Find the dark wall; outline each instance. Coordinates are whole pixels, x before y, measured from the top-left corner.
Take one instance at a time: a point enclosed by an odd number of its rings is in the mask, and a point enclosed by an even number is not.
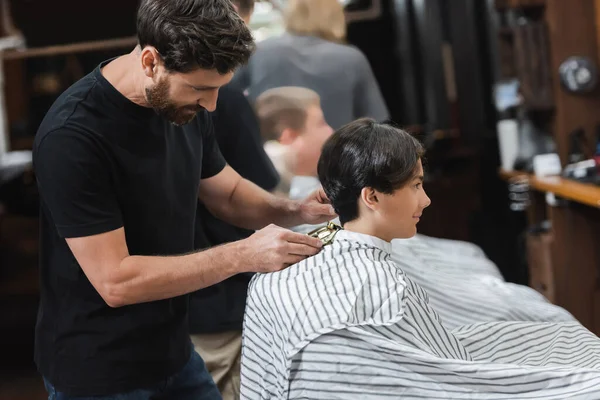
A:
[[[349,24],[348,29],[348,41],[359,48],[366,56],[370,63],[388,107],[393,121],[400,123],[404,122],[403,111],[403,106],[401,103],[399,93],[399,65],[394,55],[395,49],[394,21],[391,10],[391,2],[387,0],[383,0],[383,4],[384,12],[382,17],[376,20],[370,21],[359,21]]]
[[[499,157],[495,126],[497,117],[492,102],[492,89],[495,78],[495,48],[492,1],[461,0],[383,0],[384,14],[379,20],[352,23],[349,27],[349,42],[360,48],[370,61],[394,120],[401,125],[422,125],[427,135],[434,129],[452,129],[456,123],[461,136],[458,141],[429,154],[437,159],[429,160],[443,173],[425,184],[435,196],[436,207],[431,209],[431,221],[422,227],[435,235],[458,239],[468,239],[482,246],[486,253],[499,267],[507,280],[520,283],[528,282],[521,239],[524,228],[524,215],[509,211],[507,185],[498,178]],[[443,41],[450,41],[452,45],[457,95],[457,104],[448,104],[439,46]],[[462,165],[468,163],[479,172],[469,176],[451,167],[457,163],[452,153],[462,155],[459,161]]]
[[[139,0],[104,0],[100,2],[96,2],[77,0],[9,0],[12,14],[15,23],[25,36],[29,47],[35,47],[104,39],[110,39],[135,35],[135,14]]]

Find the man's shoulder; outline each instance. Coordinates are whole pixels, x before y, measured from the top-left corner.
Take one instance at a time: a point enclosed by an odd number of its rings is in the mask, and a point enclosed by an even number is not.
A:
[[[70,117],[68,111],[72,111],[77,104],[84,103],[89,103],[94,101],[94,92],[100,90],[97,79],[95,75],[95,70],[80,79],[67,88],[55,101],[48,111],[49,114],[55,114],[59,117],[66,118]]]
[[[85,135],[86,131],[82,125],[71,122],[78,118],[81,113],[85,114],[88,121],[94,119],[94,114],[89,112],[92,108],[93,98],[92,93],[96,88],[96,81],[91,73],[73,84],[58,97],[47,112],[38,129],[35,140],[34,146],[38,146],[48,136],[61,137],[54,132],[66,132],[79,133]]]

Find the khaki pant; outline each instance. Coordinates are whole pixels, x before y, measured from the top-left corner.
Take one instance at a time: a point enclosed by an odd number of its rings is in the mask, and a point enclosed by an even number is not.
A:
[[[238,400],[240,397],[240,380],[242,337],[242,332],[234,331],[215,334],[199,334],[191,335],[192,342],[196,350],[203,359],[209,372],[212,376],[223,397],[223,400]]]

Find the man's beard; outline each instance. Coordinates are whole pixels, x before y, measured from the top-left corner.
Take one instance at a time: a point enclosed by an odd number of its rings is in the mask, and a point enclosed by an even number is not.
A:
[[[150,88],[145,89],[147,101],[157,114],[162,116],[175,125],[180,126],[184,125],[192,121],[198,112],[205,109],[199,105],[178,107],[169,99],[169,84],[166,77]]]

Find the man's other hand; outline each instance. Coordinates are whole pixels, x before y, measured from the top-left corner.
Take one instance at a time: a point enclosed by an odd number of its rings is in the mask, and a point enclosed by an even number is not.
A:
[[[244,258],[240,261],[245,264],[244,270],[251,272],[260,272],[265,273],[279,271],[303,260],[308,257],[319,253],[323,246],[320,240],[307,235],[293,232],[275,225],[269,225],[254,234],[248,238],[239,242],[242,247],[240,256]]]
[[[320,188],[303,200],[301,201],[299,210],[301,219],[307,224],[317,224],[326,222],[336,218],[337,216],[328,198],[322,188]]]

